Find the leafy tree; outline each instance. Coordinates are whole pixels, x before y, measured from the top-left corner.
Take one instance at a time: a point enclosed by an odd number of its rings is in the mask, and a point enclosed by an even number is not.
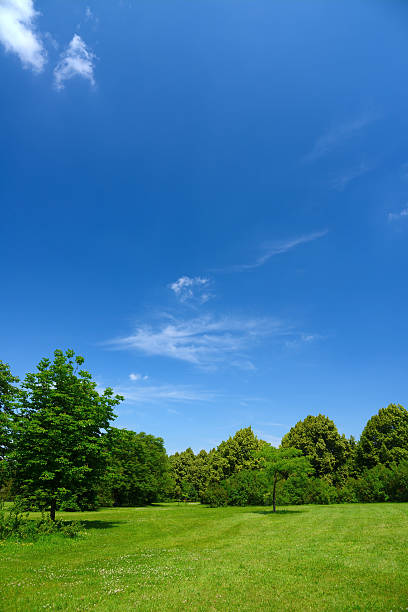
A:
[[[261,461],[261,466],[265,473],[268,482],[272,488],[272,496],[273,512],[276,512],[276,491],[278,482],[295,474],[299,476],[306,475],[312,471],[309,460],[303,456],[300,450],[293,448],[285,448],[277,449],[268,444],[264,443],[260,451],[257,452],[257,456]]]
[[[162,438],[158,438],[153,436],[124,429],[111,428],[105,438],[105,447],[108,453],[108,462],[104,484],[110,491],[114,504],[121,506],[134,506],[147,504],[157,501],[166,484],[167,468],[167,457]]]
[[[19,379],[11,374],[9,365],[0,360],[0,460],[4,459],[10,448],[11,442],[11,435],[12,417],[16,404],[18,393],[18,389],[14,384],[19,382]]]
[[[187,448],[185,451],[177,452],[173,455],[169,457],[169,464],[171,476],[174,482],[173,496],[177,499],[188,499],[195,502],[198,498],[198,491],[195,480],[196,480],[196,456],[191,448]]]
[[[0,360],[0,489],[4,484],[6,480],[10,475],[6,459],[11,450],[12,442],[12,430],[13,416],[18,396],[19,391],[15,384],[19,382],[19,379],[11,374],[9,365]]]
[[[295,448],[301,451],[304,455],[308,457],[315,472],[318,477],[324,477],[331,481],[337,471],[344,466],[351,451],[349,442],[344,435],[340,435],[333,421],[324,415],[320,414],[316,416],[309,415],[302,421],[300,421],[282,438],[281,448]]]
[[[223,442],[217,447],[217,454],[224,460],[223,465],[223,476],[226,478],[239,471],[245,469],[254,469],[259,464],[254,454],[255,451],[259,450],[262,444],[255,435],[251,427],[247,427],[237,431],[234,436]]]
[[[20,408],[16,418],[14,447],[13,452],[15,485],[18,493],[31,503],[50,510],[50,518],[55,521],[56,506],[68,497],[75,498],[87,497],[89,504],[95,501],[96,485],[102,474],[106,464],[103,443],[103,434],[109,427],[110,422],[114,417],[113,409],[123,398],[117,395],[108,387],[101,395],[96,389],[96,384],[89,373],[80,368],[85,360],[71,351],[55,350],[53,361],[42,358],[35,373],[28,373],[23,381]]]
[[[381,408],[378,413],[369,419],[361,435],[360,441],[357,446],[357,463],[360,469],[370,468],[380,464],[388,466],[395,462],[398,463],[401,461],[408,460],[408,412],[403,406],[396,404],[391,404],[386,408]]]
[[[227,492],[228,498],[228,505],[238,506],[255,505],[262,505],[268,489],[265,474],[259,469],[257,470],[241,470],[235,473],[222,483]]]

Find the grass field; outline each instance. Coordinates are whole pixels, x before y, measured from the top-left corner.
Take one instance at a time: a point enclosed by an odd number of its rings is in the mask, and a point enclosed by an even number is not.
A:
[[[37,543],[0,543],[0,607],[1,611],[68,610],[229,610],[377,610],[392,611],[408,609],[408,504],[385,504],[290,507],[273,515],[269,508],[226,508],[212,509],[197,505],[165,504],[147,508],[104,509],[97,512],[62,516],[86,521],[85,536],[73,541],[54,536]]]

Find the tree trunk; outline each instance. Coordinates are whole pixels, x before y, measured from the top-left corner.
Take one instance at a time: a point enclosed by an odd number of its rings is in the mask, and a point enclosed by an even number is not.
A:
[[[50,512],[50,517],[52,521],[55,521],[56,507],[56,499],[54,498],[51,499]]]
[[[276,475],[275,475],[273,487],[273,512],[276,512],[276,489],[277,479]]]

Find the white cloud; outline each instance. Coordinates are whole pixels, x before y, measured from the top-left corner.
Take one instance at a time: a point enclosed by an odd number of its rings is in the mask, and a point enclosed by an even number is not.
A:
[[[209,278],[196,277],[182,276],[175,282],[169,285],[169,287],[175,294],[180,301],[184,303],[189,301],[198,302],[202,304],[208,301],[213,296],[209,293],[208,289],[210,282]]]
[[[361,163],[353,167],[346,170],[341,174],[332,180],[332,187],[339,191],[343,191],[350,183],[373,169],[373,166],[366,163],[362,161]]]
[[[245,351],[271,334],[284,335],[291,333],[284,329],[280,322],[269,319],[239,319],[228,317],[217,319],[208,316],[182,320],[168,318],[155,327],[149,326],[138,326],[132,335],[114,340],[108,343],[118,349],[133,349],[151,356],[162,356],[187,362],[202,367],[212,367],[223,362],[237,365],[236,358],[241,368],[243,362],[248,369],[250,363],[245,355]]]
[[[143,386],[121,387],[115,388],[115,392],[124,396],[126,402],[133,403],[153,403],[180,402],[206,402],[214,400],[217,396],[217,394],[207,391],[195,388],[187,385],[161,385],[155,386],[151,385],[149,386]]]
[[[322,231],[308,234],[284,241],[280,241],[264,244],[264,252],[255,262],[248,264],[240,264],[217,270],[221,272],[237,272],[256,268],[262,266],[272,257],[286,252],[302,244],[308,243],[320,238],[328,234],[328,230],[324,230]]]
[[[143,375],[136,373],[130,373],[129,375],[129,379],[133,381],[137,381],[144,380],[144,381],[148,380],[149,377],[147,375]]]
[[[33,0],[0,0],[0,40],[7,51],[18,55],[24,67],[29,67],[38,73],[42,70],[46,61],[46,53],[41,40],[35,29],[34,22],[38,14],[34,7]]]
[[[310,163],[316,161],[332,152],[336,148],[340,146],[350,139],[368,125],[378,119],[378,116],[373,114],[368,114],[355,120],[337,126],[331,129],[320,137],[316,142],[309,153],[303,158],[303,162]]]
[[[95,55],[90,51],[85,43],[79,35],[75,34],[72,39],[67,48],[60,56],[60,60],[54,71],[55,84],[58,90],[64,88],[64,81],[68,80],[76,76],[80,76],[90,81],[91,85],[95,85],[94,72],[94,63]]]
[[[389,213],[388,216],[388,220],[391,221],[402,220],[400,219],[407,218],[408,216],[408,207],[403,209],[397,213]]]

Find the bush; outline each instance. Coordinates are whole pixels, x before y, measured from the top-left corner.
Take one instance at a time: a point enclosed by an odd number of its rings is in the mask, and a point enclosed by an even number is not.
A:
[[[356,479],[348,478],[343,484],[342,486],[338,487],[337,491],[338,495],[338,503],[355,503],[359,501],[357,492],[356,487]]]
[[[228,500],[228,505],[238,506],[255,505],[259,505],[263,504],[264,496],[267,491],[267,487],[264,474],[253,470],[241,470],[224,481],[224,486],[227,492]]]
[[[225,487],[217,483],[212,485],[207,488],[202,497],[202,503],[209,505],[211,507],[217,507],[226,506],[228,503],[228,495]]]
[[[280,505],[299,505],[304,503],[305,494],[308,486],[309,478],[305,475],[301,475],[293,474],[287,479],[278,483],[277,488],[277,499]]]
[[[34,541],[43,536],[58,534],[71,538],[76,537],[83,531],[83,524],[77,521],[71,522],[64,521],[60,519],[53,521],[47,516],[43,514],[40,519],[28,519],[29,513],[22,510],[18,504],[14,504],[7,510],[4,505],[0,506],[0,540],[14,540],[18,541],[25,540]]]
[[[360,478],[357,479],[355,483],[356,494],[359,501],[365,503],[389,501],[388,486],[388,481],[390,480],[391,472],[388,468],[382,465],[378,465],[370,469],[365,470]]]
[[[304,502],[308,504],[330,504],[338,502],[338,494],[335,487],[323,478],[310,478],[308,481],[304,496]]]
[[[408,461],[402,461],[399,465],[393,464],[388,475],[387,484],[387,492],[390,500],[398,502],[408,502]]]

